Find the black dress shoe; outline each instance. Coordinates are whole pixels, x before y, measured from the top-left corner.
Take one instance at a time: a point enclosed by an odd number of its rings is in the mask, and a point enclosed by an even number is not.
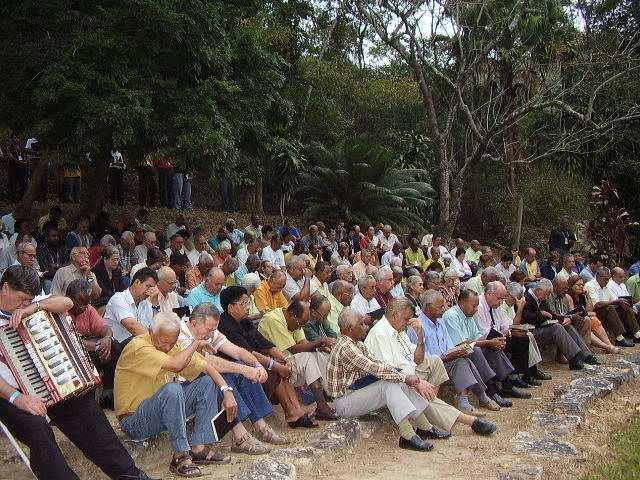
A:
[[[501,396],[506,397],[525,399],[531,398],[531,394],[530,393],[521,391],[514,387],[509,387],[511,388],[504,388],[499,392]]]
[[[640,338],[633,336],[632,339],[634,343],[640,343]]]
[[[536,367],[534,372],[532,376],[537,380],[543,381],[544,380],[551,380],[552,376]]]
[[[582,358],[575,359],[574,357],[569,363],[569,369],[572,370],[581,370],[584,368],[584,364]]]
[[[145,472],[141,471],[140,471],[138,475],[122,475],[118,477],[118,480],[163,480],[161,479],[155,479],[151,477],[149,477]]]
[[[429,439],[435,439],[437,440],[442,439],[446,439],[451,437],[451,433],[440,430],[436,427],[432,427],[432,428],[428,430],[416,429],[416,434],[424,440]]]
[[[634,341],[625,338],[621,340],[616,340],[615,345],[615,346],[629,348],[634,346]]]
[[[527,383],[526,380],[524,380],[518,377],[510,381],[514,387],[521,388],[531,388],[531,384]]]
[[[423,440],[416,434],[410,440],[400,437],[399,442],[399,447],[403,449],[427,452],[433,450],[433,445],[430,443]]]
[[[597,358],[593,355],[589,355],[584,358],[584,363],[586,363],[590,365],[600,365],[600,363]]]
[[[530,385],[531,386],[540,386],[542,385],[542,381],[539,380],[531,376],[526,375],[528,376],[523,377],[523,381]]]
[[[513,406],[513,403],[510,401],[505,399],[500,395],[497,393],[492,394],[490,397],[495,403],[501,407],[505,408],[509,408]]]
[[[482,418],[477,418],[473,423],[471,427],[473,431],[477,434],[482,435],[489,435],[496,431],[497,425],[489,421]]]

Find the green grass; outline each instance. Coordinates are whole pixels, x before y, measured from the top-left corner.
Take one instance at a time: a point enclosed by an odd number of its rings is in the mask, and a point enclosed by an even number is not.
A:
[[[609,461],[597,467],[593,473],[585,477],[584,480],[640,480],[640,419],[634,419],[629,425],[612,435],[612,453]]]

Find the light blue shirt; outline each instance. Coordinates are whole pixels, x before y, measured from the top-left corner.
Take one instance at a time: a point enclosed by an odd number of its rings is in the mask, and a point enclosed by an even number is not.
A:
[[[446,311],[443,315],[442,320],[445,324],[451,340],[454,345],[458,345],[464,341],[467,340],[473,341],[481,337],[482,335],[473,317],[467,317],[457,304]]]
[[[580,273],[580,275],[584,282],[586,283],[594,279],[595,278],[594,273],[591,269],[590,266],[586,266]]]
[[[228,234],[228,238],[232,241],[234,245],[239,245],[243,242],[244,238],[244,232],[236,228],[231,232]]]
[[[234,273],[235,284],[238,286],[242,286],[242,282],[245,276],[248,272],[246,265],[242,265],[238,267],[238,268]]]
[[[203,303],[211,303],[218,309],[219,313],[223,312],[220,301],[220,294],[215,295],[211,293],[205,288],[204,283],[201,283],[191,291],[186,300],[187,305],[193,308]]]
[[[418,318],[423,324],[425,339],[425,355],[436,355],[441,357],[454,347],[452,340],[442,319],[438,319],[434,322],[421,312]],[[414,329],[410,328],[406,330],[410,339],[414,344],[417,343],[417,336]]]
[[[640,273],[640,261],[638,261],[632,265],[631,266],[629,269],[629,277],[630,277],[636,274]]]

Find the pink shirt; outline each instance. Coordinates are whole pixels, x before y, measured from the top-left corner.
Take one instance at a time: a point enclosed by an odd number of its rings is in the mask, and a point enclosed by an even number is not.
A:
[[[104,335],[105,328],[107,327],[107,323],[105,319],[99,315],[93,306],[87,305],[85,311],[74,318],[75,327],[81,337],[85,338],[88,337],[100,337]]]
[[[474,317],[477,325],[483,337],[486,337],[490,330],[492,322],[491,311],[492,310],[494,324],[494,328],[501,333],[505,333],[512,324],[512,320],[507,315],[505,311],[501,308],[496,308],[490,309],[487,303],[484,295],[480,295],[479,300],[478,311]]]

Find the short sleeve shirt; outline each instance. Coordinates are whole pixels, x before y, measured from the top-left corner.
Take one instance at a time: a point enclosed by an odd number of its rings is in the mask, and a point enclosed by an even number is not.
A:
[[[250,352],[255,351],[264,352],[276,346],[265,338],[259,331],[251,321],[245,319],[239,322],[234,319],[229,313],[223,313],[220,318],[218,329],[230,342]],[[225,355],[221,352],[221,357],[230,358]]]
[[[76,266],[71,264],[57,270],[52,280],[51,293],[53,295],[66,295],[66,290],[68,286],[73,280],[85,278],[80,272]],[[94,282],[97,283],[96,277],[93,271],[89,271],[88,277]]]
[[[271,311],[264,315],[260,321],[258,329],[261,334],[281,350],[287,350],[297,343],[306,339],[304,332],[300,328],[292,332],[288,328],[283,308],[279,308]]]
[[[154,395],[159,389],[168,383],[175,381],[180,376],[192,381],[201,374],[206,366],[206,360],[198,352],[194,353],[188,365],[178,373],[163,370],[162,365],[170,358],[181,352],[182,348],[176,344],[167,354],[157,349],[152,343],[150,335],[147,333],[133,338],[123,350],[116,368],[114,389],[115,397],[115,409],[116,415],[135,412],[142,402]]]
[[[299,293],[304,285],[304,277],[298,280],[293,279],[287,272],[286,277],[286,283],[282,291],[289,302],[293,296]]]
[[[85,311],[74,318],[75,327],[79,335],[84,338],[101,336],[107,326],[106,320],[102,317],[99,314],[92,305],[87,305]]]
[[[186,300],[186,304],[191,307],[195,307],[203,303],[210,303],[214,305],[219,312],[222,312],[222,309],[220,301],[220,294],[213,294],[208,291],[203,283],[201,283],[191,291]]]
[[[115,340],[121,342],[131,337],[131,333],[120,323],[127,318],[135,318],[139,323],[148,328],[152,326],[153,322],[153,312],[151,304],[148,300],[143,300],[137,306],[128,288],[122,292],[115,293],[111,298],[107,304],[104,316],[107,323],[112,330]]]
[[[269,261],[277,268],[285,266],[284,254],[281,250],[275,251],[268,245],[262,249],[261,256],[261,260],[265,261]]]

